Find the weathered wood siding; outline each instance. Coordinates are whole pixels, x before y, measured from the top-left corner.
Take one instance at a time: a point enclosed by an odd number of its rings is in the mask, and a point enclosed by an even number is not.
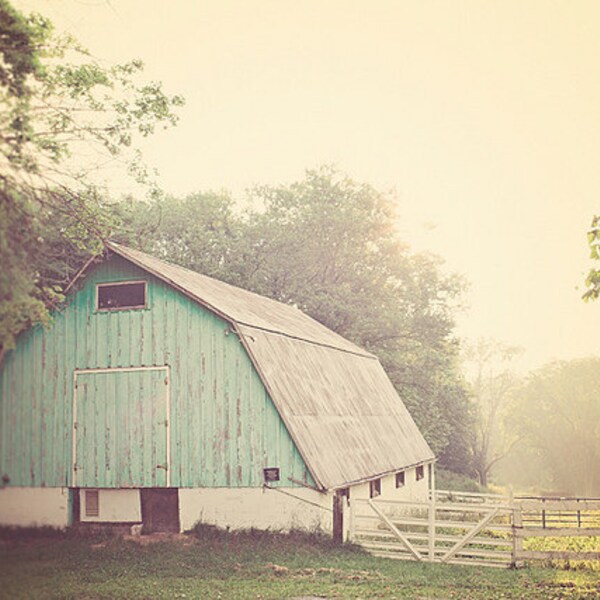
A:
[[[227,323],[164,283],[119,257],[114,256],[89,273],[67,308],[55,315],[53,325],[45,330],[37,326],[21,336],[16,349],[7,354],[0,378],[0,474],[10,476],[10,486],[72,486],[73,418],[73,383],[75,370],[87,369],[169,365],[171,374],[170,389],[170,485],[176,487],[258,486],[262,484],[262,467],[280,466],[282,485],[291,485],[289,478],[314,483],[303,461],[242,345]],[[123,280],[148,280],[148,308],[140,310],[97,312],[95,308],[95,283]],[[98,487],[124,484],[98,475]],[[98,447],[88,450],[104,457],[111,449]],[[143,397],[153,386],[141,386],[138,393]],[[140,454],[148,451],[145,439],[143,446],[136,449]],[[121,426],[116,418],[115,427]]]
[[[74,483],[81,487],[160,487],[168,485],[168,461],[167,443],[169,435],[169,370],[164,368],[130,371],[125,370],[92,372],[80,371],[75,381],[75,452]]]

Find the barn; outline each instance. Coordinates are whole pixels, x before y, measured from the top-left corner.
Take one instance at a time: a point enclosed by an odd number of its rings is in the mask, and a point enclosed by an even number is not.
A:
[[[0,372],[0,524],[33,525],[142,524],[145,531],[183,531],[199,522],[231,527],[330,529],[341,524],[344,508],[353,498],[426,499],[433,479],[434,455],[375,357],[294,308],[120,245],[109,243],[102,258],[92,262],[73,284],[64,307],[55,313],[50,327],[35,326],[20,336],[16,348],[6,354]]]

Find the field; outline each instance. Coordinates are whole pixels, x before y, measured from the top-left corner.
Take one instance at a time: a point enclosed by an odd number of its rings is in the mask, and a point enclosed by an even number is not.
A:
[[[586,569],[567,570],[529,567],[518,571],[414,563],[374,558],[354,547],[336,548],[326,539],[316,535],[245,532],[234,534],[203,527],[192,534],[165,538],[149,537],[133,538],[85,537],[74,532],[60,533],[50,531],[43,533],[23,532],[18,535],[4,530],[0,544],[0,598],[73,598],[88,599],[111,598],[265,599],[306,597],[343,598],[489,599],[494,598],[596,598],[600,596],[600,572]]]

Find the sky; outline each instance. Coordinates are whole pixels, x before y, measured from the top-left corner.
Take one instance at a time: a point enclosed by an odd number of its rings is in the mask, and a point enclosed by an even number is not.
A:
[[[589,263],[585,235],[594,214],[600,212],[600,3],[593,1],[515,0],[480,1],[408,0],[337,1],[232,0],[17,0],[13,4],[24,11],[36,10],[51,18],[59,30],[72,32],[95,56],[109,63],[142,58],[149,79],[162,81],[167,92],[182,94],[187,101],[177,128],[158,134],[142,145],[147,162],[158,169],[163,190],[176,195],[207,189],[227,189],[240,199],[252,185],[289,183],[302,178],[305,169],[331,163],[353,178],[394,194],[398,203],[400,235],[416,250],[436,253],[445,260],[444,270],[461,274],[470,282],[456,332],[467,339],[489,337],[525,348],[522,364],[531,369],[550,361],[600,354],[600,303],[585,304],[581,299]]]

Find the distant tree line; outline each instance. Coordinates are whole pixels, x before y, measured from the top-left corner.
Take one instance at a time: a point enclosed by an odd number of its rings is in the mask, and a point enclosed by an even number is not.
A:
[[[505,428],[520,440],[510,458],[502,466],[500,474],[506,480],[514,482],[518,487],[570,495],[600,497],[600,357],[585,358],[551,363],[531,373],[514,389],[505,422]]]

